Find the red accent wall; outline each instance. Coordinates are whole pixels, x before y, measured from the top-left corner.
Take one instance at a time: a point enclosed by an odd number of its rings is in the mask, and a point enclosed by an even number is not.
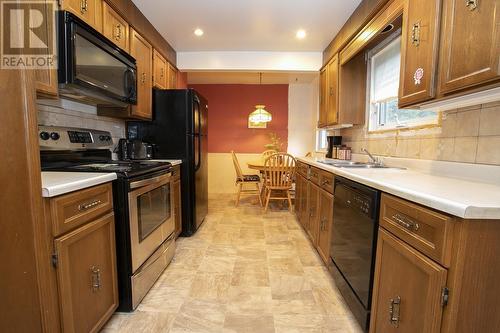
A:
[[[287,150],[288,126],[288,85],[254,85],[232,84],[197,84],[188,86],[199,92],[208,99],[209,108],[208,113],[208,152],[213,153],[227,153],[233,150],[238,153],[262,153],[265,149],[264,145],[270,142],[269,134],[273,132],[278,135],[283,143],[283,151]],[[255,108],[257,104],[267,105],[265,109],[272,114],[272,121],[268,123],[266,129],[248,129],[248,116]]]

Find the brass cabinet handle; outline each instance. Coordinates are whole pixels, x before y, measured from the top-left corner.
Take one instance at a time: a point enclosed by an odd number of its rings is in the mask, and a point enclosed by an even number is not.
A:
[[[146,74],[144,71],[141,75],[141,83],[145,83],[146,81]]]
[[[393,221],[394,221],[399,225],[405,228],[410,231],[414,231],[415,232],[419,230],[420,225],[409,218],[398,213],[396,213],[391,217]]]
[[[413,24],[412,28],[411,43],[416,47],[418,47],[420,44],[420,35],[421,23],[419,22]]]
[[[92,290],[94,293],[100,290],[102,285],[101,284],[101,273],[99,268],[95,266],[93,266],[89,269],[91,270],[91,274]]]
[[[86,14],[84,13],[88,11],[88,4],[87,0],[81,0],[80,3],[80,10],[81,14]]]
[[[162,68],[164,67],[160,68],[160,77],[163,78],[164,76],[164,68]]]
[[[80,211],[84,211],[96,206],[100,204],[101,202],[101,200],[95,200],[89,203],[83,204],[78,205],[78,210]]]
[[[322,186],[326,185],[330,185],[330,182],[327,180],[323,180],[322,182]]]
[[[396,298],[394,299],[390,299],[389,314],[389,318],[390,324],[397,328],[399,326],[400,316],[400,308],[401,300],[400,296],[396,296]]]
[[[116,26],[116,33],[115,38],[116,40],[120,40],[122,36],[121,26],[122,25],[118,24]]]
[[[334,92],[334,91],[333,87],[330,87],[330,96],[333,96]]]
[[[478,6],[478,4],[479,0],[466,0],[465,2],[466,6],[470,11],[474,11]]]

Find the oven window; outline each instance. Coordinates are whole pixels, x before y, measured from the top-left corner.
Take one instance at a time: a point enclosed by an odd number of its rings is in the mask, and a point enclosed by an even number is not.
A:
[[[138,218],[139,224],[139,239],[142,241],[162,224],[171,217],[170,192],[170,184],[168,183],[143,194],[137,197]]]

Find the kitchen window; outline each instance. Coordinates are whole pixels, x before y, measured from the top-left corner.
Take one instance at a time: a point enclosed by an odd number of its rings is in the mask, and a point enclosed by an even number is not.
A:
[[[318,129],[316,132],[316,151],[319,152],[326,152],[327,148],[327,130],[322,129]]]
[[[423,126],[428,125],[434,125],[438,123],[438,112],[429,110],[398,109],[398,96],[401,53],[400,55],[401,39],[400,30],[368,53],[368,93],[369,131],[377,131],[392,130]]]

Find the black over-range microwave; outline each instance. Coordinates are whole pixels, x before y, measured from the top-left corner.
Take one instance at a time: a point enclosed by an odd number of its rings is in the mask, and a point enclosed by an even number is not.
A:
[[[58,78],[60,95],[75,100],[102,106],[125,107],[137,103],[136,63],[135,59],[115,45],[100,33],[70,12],[60,11],[58,19]]]

